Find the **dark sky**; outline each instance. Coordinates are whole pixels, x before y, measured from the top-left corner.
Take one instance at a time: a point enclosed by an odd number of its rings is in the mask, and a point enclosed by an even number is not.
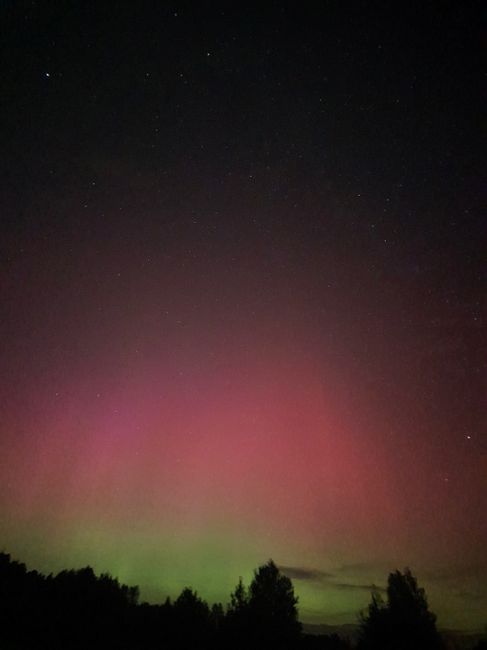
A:
[[[190,580],[204,593],[222,599],[228,583],[270,555],[300,576],[328,574],[351,580],[352,599],[327,584],[302,585],[302,606],[307,620],[349,620],[364,598],[363,580],[380,581],[400,561],[428,578],[440,617],[474,628],[486,613],[487,595],[474,580],[487,573],[485,562],[487,463],[486,421],[485,234],[482,206],[483,17],[480,2],[266,2],[260,7],[228,2],[2,2],[1,9],[0,163],[1,274],[0,485],[8,550],[42,569],[87,562],[138,583],[153,598]],[[118,548],[119,532],[135,528],[135,519],[142,532]],[[152,575],[149,559],[174,569]]]

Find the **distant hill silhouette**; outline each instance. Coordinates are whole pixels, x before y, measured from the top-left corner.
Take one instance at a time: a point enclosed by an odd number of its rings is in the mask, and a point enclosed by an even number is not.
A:
[[[323,624],[325,623],[315,624],[303,623],[303,630],[306,634],[315,635],[336,635],[341,638],[353,641],[357,640],[360,632],[360,624],[351,623],[339,625]]]

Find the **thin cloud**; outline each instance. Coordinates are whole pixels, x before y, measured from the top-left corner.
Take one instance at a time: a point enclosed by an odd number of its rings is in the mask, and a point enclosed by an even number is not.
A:
[[[326,583],[327,586],[341,590],[357,590],[370,592],[374,591],[382,593],[386,592],[385,587],[379,587],[372,583],[337,582],[333,580],[337,575],[314,568],[295,566],[279,566],[280,570],[288,577],[295,580],[322,583]]]
[[[345,590],[358,590],[371,592],[375,592],[386,593],[386,588],[378,586],[374,584],[365,584],[343,583],[334,582],[330,584],[338,589]]]
[[[313,568],[290,566],[280,566],[279,568],[283,574],[292,579],[308,581],[322,581],[334,577],[332,574]]]

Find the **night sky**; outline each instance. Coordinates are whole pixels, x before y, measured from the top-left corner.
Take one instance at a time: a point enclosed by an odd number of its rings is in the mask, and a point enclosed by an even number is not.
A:
[[[304,622],[349,623],[368,602],[370,584],[384,585],[389,571],[409,565],[426,591],[441,626],[474,629],[487,621],[486,243],[481,211],[482,22],[481,2],[266,2],[260,8],[232,2],[33,2],[1,1],[0,144],[0,548],[45,573],[88,564],[141,588],[142,598],[156,603],[190,585],[208,600],[227,602],[240,574],[248,581],[253,569],[271,557],[294,581]]]

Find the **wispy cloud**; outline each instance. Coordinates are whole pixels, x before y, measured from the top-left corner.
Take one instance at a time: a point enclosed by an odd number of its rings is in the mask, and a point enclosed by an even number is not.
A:
[[[332,582],[331,585],[336,588],[343,590],[358,590],[370,592],[374,591],[383,593],[387,592],[385,588],[372,584],[356,584],[352,583]]]
[[[487,600],[487,590],[476,589],[478,590],[458,590],[454,592],[454,596],[462,600],[471,602],[476,603]]]
[[[296,566],[285,566],[281,565],[279,568],[285,575],[294,580],[306,581],[324,584],[328,587],[335,588],[341,590],[357,590],[370,592],[373,591],[385,592],[385,587],[379,587],[371,583],[344,582],[335,580],[336,576],[335,574],[323,571],[315,568]]]
[[[292,579],[299,580],[316,581],[320,582],[335,577],[331,574],[317,569],[312,568],[295,566],[280,566],[279,568],[283,574]]]

